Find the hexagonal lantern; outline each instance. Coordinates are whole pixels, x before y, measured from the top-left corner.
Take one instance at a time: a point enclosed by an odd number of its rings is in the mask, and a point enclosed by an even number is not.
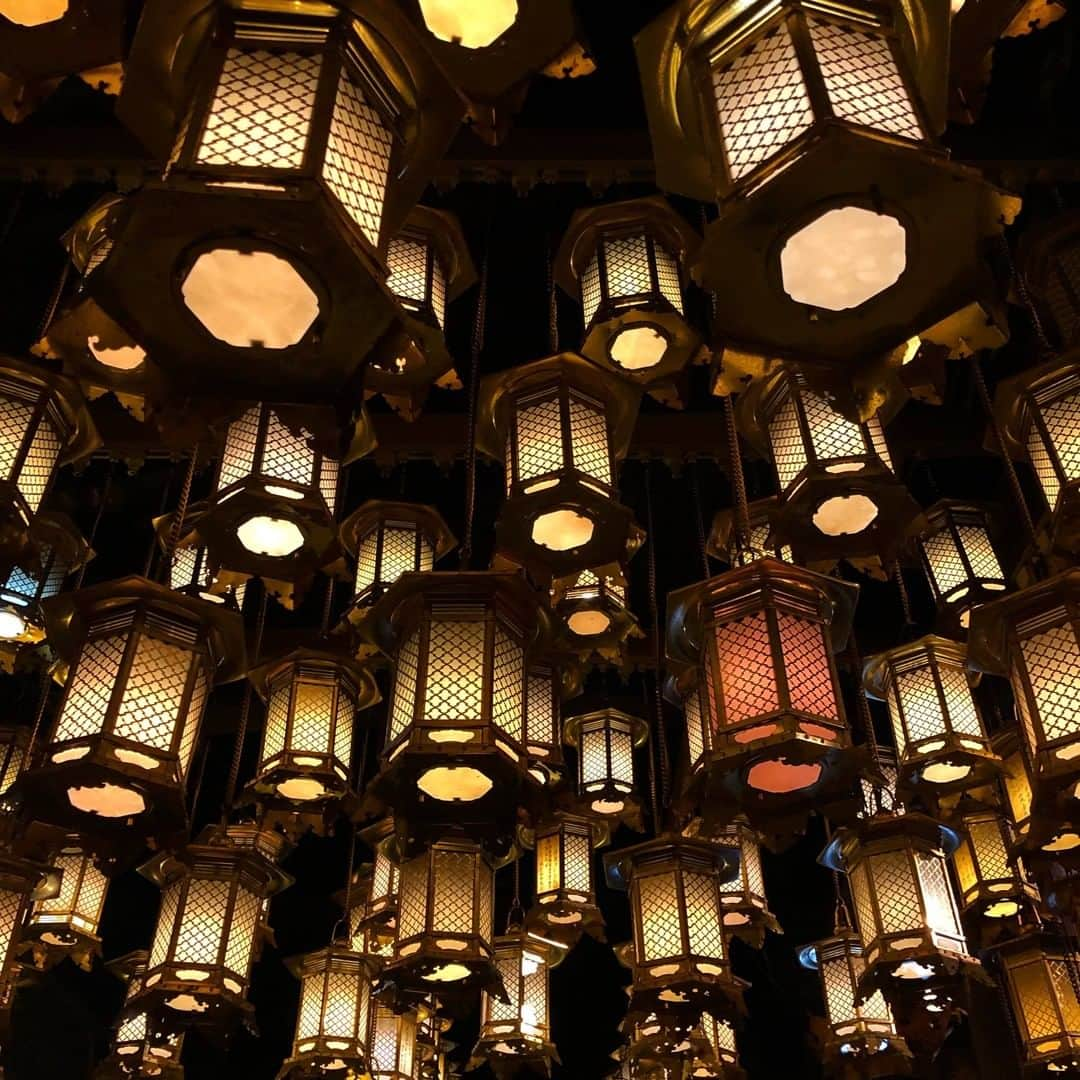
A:
[[[173,590],[216,604],[221,604],[241,612],[246,592],[246,583],[232,584],[222,587],[218,585],[216,569],[212,566],[209,550],[203,546],[178,546],[173,553],[169,573],[169,585]],[[169,538],[173,515],[162,518],[157,537],[164,550],[168,550]]]
[[[682,406],[686,401],[685,369],[698,358],[702,345],[701,337],[685,321],[681,270],[685,258],[698,247],[699,238],[663,198],[656,196],[579,210],[572,218],[555,263],[556,282],[568,293],[582,300],[586,333],[581,352],[596,363],[645,388],[650,395],[667,404]]]
[[[708,1045],[708,1054],[697,1059],[691,1076],[696,1080],[743,1080],[746,1075],[739,1062],[735,1029],[730,1021],[703,1013],[701,1020],[701,1031]]]
[[[721,888],[735,873],[734,856],[710,842],[669,835],[605,855],[604,862],[609,886],[629,890],[633,937],[620,958],[632,971],[628,1019],[640,1022],[653,1015],[689,1035],[704,1013],[729,1018],[739,1007],[742,995],[730,971],[723,927]]]
[[[15,968],[17,938],[34,904],[56,897],[60,891],[61,876],[59,867],[51,865],[42,858],[44,852],[34,840],[28,838],[29,834],[13,835],[10,816],[5,828],[4,851],[0,852],[0,975],[6,983]]]
[[[996,776],[1002,765],[992,749],[969,684],[966,668],[967,650],[960,644],[935,636],[928,636],[869,658],[864,668],[864,689],[877,699],[887,701],[893,729],[900,773],[898,784],[901,797],[913,792],[932,802],[941,796],[986,784]]]
[[[1057,211],[1051,218],[1026,229],[1018,250],[1018,268],[1023,275],[1027,288],[1044,325],[1058,348],[1069,351],[1080,344],[1080,215],[1074,210]]]
[[[398,1013],[376,1000],[372,1003],[369,1035],[370,1073],[372,1080],[413,1080],[416,1059],[417,1017],[415,1012]]]
[[[553,78],[571,78],[589,74],[596,68],[581,39],[571,0],[486,0],[482,3],[463,4],[444,0],[409,0],[403,5],[414,23],[422,30],[428,48],[467,106],[467,124],[486,142],[497,145],[506,136],[534,75],[543,74]]]
[[[993,599],[1009,586],[991,540],[987,515],[984,509],[950,500],[941,500],[924,512],[930,527],[918,535],[915,543],[941,617],[948,623],[966,631],[973,607]]]
[[[750,441],[772,456],[780,495],[771,517],[775,539],[794,546],[804,561],[816,562],[845,558],[872,558],[891,563],[908,530],[918,520],[919,508],[895,474],[880,420],[876,416],[861,425],[837,413],[825,396],[813,389],[801,371],[782,367],[767,378],[756,382],[739,400],[737,410],[739,429]]]
[[[728,825],[716,828],[705,838],[738,859],[738,871],[732,879],[721,885],[721,901],[725,931],[756,948],[762,948],[766,931],[782,933],[780,924],[769,909],[765,888],[760,852],[760,839],[754,830],[741,818]]]
[[[643,636],[636,617],[627,604],[628,586],[624,569],[620,564],[614,563],[604,567],[589,568],[556,579],[551,586],[552,607],[561,624],[567,645],[583,662],[595,657],[610,660],[620,658],[629,639]]]
[[[772,531],[772,516],[780,503],[776,495],[750,503],[748,507],[749,536],[740,536],[736,509],[721,510],[715,515],[707,543],[707,553],[731,567],[754,561],[759,558],[768,557],[787,562],[796,562],[791,545],[778,542]]]
[[[507,497],[497,524],[498,549],[534,574],[559,576],[624,560],[640,545],[641,534],[629,510],[616,501],[616,463],[626,455],[641,392],[576,354],[565,353],[486,377],[481,383],[477,445],[482,451],[505,465]]]
[[[384,649],[393,656],[395,671],[381,770],[368,786],[369,797],[391,808],[406,853],[454,828],[500,852],[511,845],[520,813],[535,805],[547,776],[534,774],[527,738],[527,696],[531,688],[527,653],[547,636],[546,615],[520,573],[491,572],[406,574],[377,602],[371,623],[380,629]],[[545,685],[551,703],[555,692],[550,681]]]
[[[621,819],[632,825],[641,822],[642,799],[635,784],[634,767],[634,750],[645,743],[649,735],[648,723],[641,718],[610,707],[567,718],[564,725],[564,740],[577,750],[577,792],[592,813],[614,820]]]
[[[701,687],[696,696],[687,690],[687,725],[693,766],[682,798],[689,807],[700,807],[707,829],[744,814],[770,845],[782,844],[804,829],[808,814],[827,805],[832,820],[855,814],[853,790],[857,774],[864,766],[863,754],[852,747],[833,655],[848,640],[857,587],[773,559],[763,559],[669,595],[667,651],[688,687]]]
[[[165,178],[145,185],[115,210],[107,226],[113,251],[85,280],[91,297],[149,353],[174,386],[186,395],[329,402],[348,386],[358,389],[364,355],[399,316],[379,253],[415,203],[456,128],[461,110],[407,20],[397,9],[332,3],[294,5],[284,10],[275,2],[158,0],[145,6],[130,52],[117,114],[158,160],[170,162]]]
[[[50,644],[69,669],[63,698],[37,766],[22,773],[15,790],[21,815],[79,832],[94,853],[139,851],[148,837],[163,845],[182,836],[187,826],[185,785],[210,687],[216,679],[235,678],[245,663],[240,616],[139,577],[129,577],[53,597],[44,607]]]
[[[249,676],[267,706],[256,774],[245,790],[244,801],[252,801],[259,807],[259,820],[267,827],[278,827],[297,837],[311,828],[323,836],[352,793],[351,773],[356,715],[380,701],[380,692],[371,671],[345,655],[325,649],[297,648],[250,671]]]
[[[846,380],[916,334],[959,352],[1001,344],[1008,334],[993,284],[983,265],[984,249],[1019,209],[1019,201],[990,187],[976,170],[952,163],[934,142],[926,101],[945,85],[949,14],[945,4],[909,23],[906,9],[859,0],[838,11],[807,0],[694,0],[673,6],[640,33],[636,42],[660,188],[721,205],[692,271],[715,294],[718,335],[761,357],[804,353]],[[912,35],[921,45],[917,64],[908,48]]]
[[[409,215],[402,230],[390,240],[385,257],[389,273],[387,285],[406,315],[379,340],[370,354],[363,381],[368,394],[380,394],[406,421],[416,419],[432,385],[447,389],[461,389],[462,385],[444,337],[447,304],[475,283],[477,274],[459,220],[448,212],[418,205]]]
[[[396,934],[399,906],[400,868],[394,860],[393,821],[385,821],[371,827],[361,834],[374,847],[375,855],[373,863],[362,871],[350,894],[352,909],[349,914],[352,948],[376,962],[382,962],[391,955]]]
[[[162,890],[161,904],[145,976],[137,992],[128,999],[128,1010],[148,1012],[154,1027],[164,1030],[181,1030],[196,1024],[224,1028],[253,1010],[247,999],[251,968],[259,952],[268,898],[293,882],[278,864],[288,846],[280,834],[246,825],[214,826],[207,827],[196,840],[172,852],[161,852],[140,867],[140,872]]]

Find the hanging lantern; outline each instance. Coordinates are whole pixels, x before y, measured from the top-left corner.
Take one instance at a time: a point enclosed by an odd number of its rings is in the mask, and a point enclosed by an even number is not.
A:
[[[995,776],[1001,764],[993,752],[970,687],[966,669],[967,650],[957,643],[931,635],[869,658],[864,669],[864,686],[869,695],[888,702],[900,770],[899,787],[933,800],[944,795],[982,785]]]
[[[370,1069],[372,1080],[413,1080],[416,1051],[416,1013],[398,1014],[385,1005],[373,1000],[371,1011],[371,1023],[369,1039]]]
[[[578,211],[571,220],[556,259],[555,274],[559,286],[582,301],[586,331],[581,353],[602,367],[642,387],[659,401],[681,408],[687,399],[686,368],[699,358],[703,341],[685,320],[682,284],[682,261],[701,241],[664,199],[658,196],[603,205]]]
[[[671,1023],[666,1016],[652,1014],[637,1022],[624,1022],[623,1029],[628,1031],[631,1038],[622,1055],[618,1076],[627,1080],[681,1080],[703,1060],[711,1060],[712,1050],[701,1024],[688,1032],[683,1025]]]
[[[568,647],[584,662],[595,656],[612,661],[621,658],[629,640],[643,636],[635,616],[627,605],[628,587],[624,569],[618,562],[608,566],[586,569],[556,579],[552,584],[551,593],[553,609],[564,629]]]
[[[944,5],[909,21],[906,10],[859,0],[836,12],[801,0],[693,0],[669,8],[638,35],[636,44],[660,188],[720,205],[693,271],[716,298],[716,333],[758,359],[793,353],[816,357],[819,366],[849,377],[916,334],[963,354],[1004,342],[1007,325],[983,265],[984,249],[1019,210],[1019,200],[990,187],[976,170],[951,162],[932,136],[944,123],[949,13]]]
[[[235,678],[243,666],[242,628],[238,614],[182,595],[146,579],[132,576],[57,596],[44,605],[50,645],[69,668],[64,694],[39,765],[25,772],[17,785],[23,816],[79,832],[96,854],[115,854],[140,850],[147,837],[162,845],[182,837],[186,829],[185,785],[211,684],[216,680]]]
[[[488,993],[482,995],[480,1032],[469,1066],[477,1067],[486,1062],[496,1077],[514,1077],[525,1073],[549,1075],[552,1060],[557,1061],[558,1057],[551,1035],[550,1000],[550,970],[564,958],[566,947],[521,930],[513,931],[495,939],[495,964],[505,991],[506,1000]]]
[[[369,798],[392,809],[403,850],[408,855],[453,827],[495,850],[504,851],[511,845],[520,813],[535,804],[542,790],[541,777],[534,773],[526,742],[525,721],[529,649],[546,636],[546,617],[521,574],[490,572],[405,574],[376,604],[370,623],[382,636],[383,649],[394,658],[395,672],[381,769],[369,786]]]
[[[446,306],[476,282],[476,272],[458,219],[448,212],[417,205],[409,215],[402,230],[389,241],[385,259],[389,272],[387,285],[406,315],[383,336],[372,351],[363,377],[367,394],[380,394],[405,420],[416,420],[432,385],[445,389],[461,390],[462,384],[445,340]]]
[[[377,961],[383,961],[391,955],[396,934],[399,908],[399,891],[400,869],[394,859],[393,822],[388,820],[370,827],[361,833],[362,838],[374,847],[374,861],[354,887],[352,897],[353,911],[350,917],[351,938],[353,950]]]
[[[862,753],[853,749],[832,654],[848,640],[857,587],[791,565],[767,558],[670,594],[667,655],[682,669],[690,669],[688,686],[699,685],[699,693],[687,692],[687,725],[693,768],[685,793],[686,805],[701,807],[707,829],[743,813],[769,844],[782,844],[804,829],[808,814],[816,809],[836,821],[854,815],[857,808],[852,795],[857,772],[865,766]]]
[[[626,455],[641,392],[575,354],[565,353],[490,376],[481,382],[477,444],[482,451],[505,465],[507,496],[497,527],[498,548],[515,562],[540,575],[559,576],[628,559],[643,538],[628,509],[616,501],[616,463]]]
[[[592,812],[613,819],[620,817],[630,823],[640,822],[642,802],[635,786],[633,757],[635,748],[644,744],[649,735],[648,724],[641,718],[613,709],[605,709],[568,718],[564,726],[564,740],[576,749],[578,766],[578,793]]]
[[[393,988],[399,1002],[414,1002],[431,993],[437,993],[444,1004],[470,994],[477,984],[499,994],[499,976],[494,965],[492,912],[494,871],[491,861],[479,845],[467,841],[442,840],[400,867],[398,927],[392,957],[383,970],[382,983]]]
[[[14,830],[14,822],[8,814],[4,829],[4,850],[0,852],[0,983],[6,983],[15,966],[16,938],[28,915],[36,903],[58,897],[61,885],[61,872],[58,866],[50,865],[41,858],[43,851],[37,837],[43,835],[31,825],[31,830]]]
[[[796,562],[791,545],[779,543],[773,533],[772,517],[780,503],[776,496],[751,502],[748,507],[749,535],[744,538],[739,536],[738,511],[731,509],[719,511],[715,516],[707,544],[707,553],[730,567],[734,567],[766,557],[788,562]]]
[[[1021,1045],[1025,1065],[1050,1075],[1061,1073],[1072,1075],[1080,1068],[1080,1002],[1078,998],[1075,962],[1063,942],[1047,933],[1027,935],[1005,945],[998,952],[1000,977],[1005,986]]]
[[[6,797],[13,784],[27,764],[27,757],[30,741],[30,728],[24,727],[0,726],[0,796]]]
[[[433,507],[412,503],[371,500],[364,503],[340,524],[340,543],[356,561],[356,572],[352,604],[347,616],[354,623],[362,622],[374,602],[404,574],[430,571],[437,561],[456,547],[456,542],[442,517]]]
[[[1070,350],[1080,345],[1080,214],[1068,209],[1060,210],[1047,220],[1026,229],[1018,251],[1018,269],[1045,329],[1058,349]]]
[[[560,657],[558,666],[547,660],[533,660],[527,665],[526,680],[526,699],[523,729],[523,739],[528,757],[530,773],[539,784],[550,786],[558,782],[564,764],[560,739],[562,701],[579,693],[581,685],[581,671],[573,662]]]
[[[999,778],[1002,803],[1012,830],[1023,841],[1026,837],[1030,827],[1033,798],[1029,772],[1020,735],[1016,726],[997,731],[993,738],[994,749],[1003,762],[1003,769]]]
[[[216,573],[211,563],[209,552],[206,547],[178,546],[173,554],[169,572],[169,585],[174,590],[215,604],[223,604],[232,609],[242,611],[247,584],[242,581],[234,585],[219,586]],[[158,531],[159,541],[167,551],[168,537],[172,522],[172,514],[161,520]]]
[[[69,956],[82,970],[91,971],[94,958],[102,953],[98,929],[109,881],[91,855],[81,849],[79,836],[67,837],[67,842],[52,858],[53,865],[61,872],[60,889],[56,896],[38,900],[31,909],[22,936],[21,952],[29,953],[35,966],[42,970],[50,968]]]
[[[140,872],[163,891],[144,984],[128,1003],[131,1010],[148,1012],[164,1030],[179,1030],[197,1023],[225,1029],[231,1021],[252,1012],[247,999],[251,967],[259,952],[267,899],[291,884],[292,879],[277,866],[287,847],[282,835],[250,826],[210,826],[193,842],[173,852],[160,852],[140,868]]]
[[[531,839],[535,852],[535,901],[529,913],[527,925],[539,935],[573,944],[584,931],[599,941],[604,941],[604,919],[597,904],[593,860],[594,851],[605,844],[610,836],[610,827],[603,821],[558,809],[538,825]]]
[[[342,1075],[365,1075],[367,1071],[370,1003],[370,972],[364,957],[340,945],[333,945],[295,960],[289,967],[301,982],[301,995],[291,1056],[284,1063],[278,1074],[279,1080],[304,1080],[340,1070],[349,1070]]]
[[[541,74],[554,78],[574,78],[592,73],[596,67],[580,37],[572,3],[567,0],[486,0],[482,3],[446,3],[441,0],[410,0],[404,5],[409,16],[423,34],[427,48],[467,106],[466,124],[484,141],[497,146],[507,134],[514,116],[521,106],[533,76]]]
[[[769,910],[760,855],[760,840],[754,830],[741,818],[729,824],[713,830],[704,838],[731,855],[731,863],[737,862],[737,872],[732,879],[721,884],[720,893],[725,931],[755,948],[763,947],[766,930],[779,934],[783,932],[776,918]]]
[[[846,926],[840,926],[833,937],[801,949],[798,956],[804,967],[819,974],[829,1029],[822,1046],[825,1068],[830,1075],[846,1078],[907,1075],[911,1072],[911,1054],[904,1039],[898,1035],[890,1008],[878,989],[865,998],[859,990],[866,967],[863,950],[857,935]]]
[[[872,417],[865,423],[856,423],[839,414],[825,397],[812,388],[800,373],[782,368],[767,379],[756,382],[738,401],[739,430],[753,443],[772,456],[780,496],[771,518],[776,541],[793,545],[805,562],[834,561],[841,558],[892,562],[907,532],[918,519],[919,508],[896,476],[879,417]]]
[[[691,1073],[692,1080],[743,1080],[746,1074],[739,1064],[735,1029],[727,1019],[715,1017],[704,1013],[701,1019],[701,1029],[709,1048],[709,1057],[697,1061]]]
[[[90,294],[152,357],[176,393],[199,397],[331,402],[344,391],[356,391],[366,354],[401,314],[384,282],[386,271],[379,252],[415,203],[456,128],[461,110],[404,17],[395,8],[364,8],[361,16],[344,4],[282,6],[269,0],[243,4],[217,0],[197,19],[168,0],[147,4],[131,47],[117,115],[168,169],[163,180],[148,184],[113,209],[104,228],[114,244],[107,258],[85,278]]]
[[[965,630],[969,626],[972,609],[981,604],[993,599],[1009,586],[990,539],[987,514],[979,508],[943,499],[925,511],[929,527],[916,538],[916,545],[940,615]]]
[[[735,875],[735,856],[710,842],[675,836],[664,836],[603,857],[609,886],[629,890],[633,939],[621,957],[632,972],[628,1018],[640,1022],[653,1013],[688,1036],[705,1013],[728,1018],[741,1007],[741,992],[729,968],[723,924],[722,888]]]
[[[448,1050],[454,1048],[444,1037],[453,1022],[449,1017],[440,1016],[437,997],[433,995],[428,1001],[417,1008],[416,1019],[415,1080],[445,1080],[449,1076],[446,1056]]]

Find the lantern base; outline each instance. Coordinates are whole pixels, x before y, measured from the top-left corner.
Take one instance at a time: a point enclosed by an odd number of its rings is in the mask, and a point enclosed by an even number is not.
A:
[[[994,783],[1004,772],[1004,764],[990,748],[985,738],[951,734],[934,740],[935,745],[939,742],[945,744],[927,753],[922,753],[917,746],[906,754],[900,764],[897,788],[898,799],[904,803],[920,800],[936,811],[940,803],[965,791]]]
[[[445,950],[429,942],[420,946],[415,954],[386,963],[381,970],[375,991],[376,997],[387,1002],[396,1011],[413,1011],[430,1000],[433,993],[437,994],[441,1009],[450,1017],[471,1016],[475,1011],[475,993],[478,988],[503,1001],[507,1001],[504,985],[486,946],[478,940],[467,951]]]
[[[126,12],[124,0],[89,0],[81,3],[71,3],[62,17],[36,26],[23,26],[5,18],[0,18],[0,73],[27,82],[67,76],[120,61],[125,55],[125,32]]]
[[[583,664],[595,658],[603,661],[616,662],[621,660],[629,640],[644,637],[634,613],[607,589],[576,585],[577,574],[554,582],[552,589],[555,614],[561,622],[562,636],[566,650],[576,654]]]
[[[571,946],[585,933],[600,943],[606,943],[605,923],[600,909],[594,904],[571,900],[561,893],[549,903],[535,903],[527,915],[526,924],[528,930],[541,936]]]
[[[148,980],[155,980],[151,986],[144,982],[141,991],[126,1002],[123,1015],[146,1013],[157,1037],[164,1038],[179,1035],[196,1028],[211,1036],[225,1036],[242,1023],[248,1022],[254,1016],[254,1007],[246,999],[247,985],[221,969],[212,970],[209,979],[198,981],[180,978],[175,966],[148,969]]]
[[[526,1038],[518,1029],[516,1033],[502,1034],[482,1029],[469,1062],[469,1069],[481,1068],[485,1063],[499,1080],[512,1080],[516,1077],[550,1076],[552,1062],[560,1061],[555,1045],[549,1041]],[[489,1028],[499,1028],[499,1023],[485,1025]]]
[[[294,844],[309,831],[322,838],[332,831],[334,823],[356,797],[347,784],[336,772],[323,768],[298,766],[283,762],[262,773],[247,785],[236,806],[256,805],[259,819],[267,828],[280,829]]]
[[[361,1044],[355,1044],[343,1049],[341,1045],[347,1040],[321,1039],[311,1041],[318,1044],[315,1048],[295,1055],[285,1060],[277,1074],[276,1080],[326,1080],[327,1076],[360,1077],[368,1075],[369,1065],[365,1047]],[[334,1047],[325,1044],[335,1043]]]
[[[19,954],[28,957],[37,971],[48,971],[68,958],[83,971],[91,972],[95,959],[102,957],[102,940],[95,935],[74,930],[67,926],[44,924],[34,922],[24,928],[18,948]]]
[[[913,1056],[905,1040],[897,1035],[883,1035],[870,1032],[854,1034],[848,1037],[834,1036],[825,1042],[822,1054],[826,1075],[836,1080],[883,1080],[887,1078],[910,1076],[913,1071]]]
[[[420,318],[405,314],[379,340],[370,353],[364,375],[364,391],[366,396],[380,395],[405,421],[416,421],[433,385],[448,390],[459,390],[463,387],[441,329]]]

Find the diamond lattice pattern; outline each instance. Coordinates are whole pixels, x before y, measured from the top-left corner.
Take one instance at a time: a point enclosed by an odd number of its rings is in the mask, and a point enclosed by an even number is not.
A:
[[[1058,1005],[1061,1010],[1066,1030],[1074,1036],[1080,1032],[1080,1001],[1078,1001],[1075,983],[1068,963],[1061,960],[1050,960],[1048,966]]]
[[[229,931],[224,966],[246,981],[250,967],[257,923],[259,918],[260,906],[259,897],[239,886],[236,893],[236,899],[229,925]]]
[[[308,486],[314,483],[315,454],[303,437],[296,435],[285,426],[274,411],[269,410],[260,473],[269,478],[290,482],[297,485]]]
[[[1067,737],[1075,736],[1080,728],[1080,713],[1077,708],[1077,702],[1080,698],[1080,652],[1075,631],[1071,625],[1063,625],[1032,636],[1021,642],[1022,654],[1033,693],[1044,740],[1049,743]]]
[[[192,660],[190,652],[144,634],[140,636],[115,723],[114,732],[118,737],[128,739],[167,753],[171,750],[183,694]]]
[[[393,703],[390,725],[390,741],[394,740],[413,722],[416,697],[418,668],[419,632],[413,632],[406,640],[399,653],[396,664]]]
[[[405,306],[415,309],[427,303],[427,278],[428,246],[423,240],[405,236],[393,237],[388,246],[386,260],[389,271],[387,286],[401,300],[407,302]]]
[[[1080,391],[1069,397],[1050,403],[1042,407],[1041,414],[1052,444],[1056,451],[1066,482],[1080,478]]]
[[[678,264],[674,256],[665,248],[654,242],[653,248],[656,265],[658,282],[661,293],[677,312],[683,315],[683,299]]]
[[[803,388],[800,396],[816,456],[823,463],[836,459],[864,457],[867,451],[861,427],[837,413],[825,398]]]
[[[606,417],[599,407],[588,404],[571,394],[569,408],[573,461],[575,467],[599,483],[610,486],[612,481]]]
[[[1004,573],[985,529],[978,526],[961,526],[957,530],[974,575],[978,578],[992,580],[1004,580]]]
[[[890,45],[884,37],[852,30],[834,23],[810,20],[811,37],[832,107],[838,117],[917,141],[922,138],[922,132]]]
[[[291,679],[287,676],[276,680],[271,685],[264,728],[262,758],[263,762],[267,762],[282,752],[285,746],[289,703],[291,691]]]
[[[355,583],[355,591],[358,595],[376,582],[376,573],[378,538],[378,530],[372,530],[361,540],[357,553],[357,563]]]
[[[171,959],[174,963],[200,965],[218,964],[230,892],[230,882],[194,879],[189,881],[188,889],[179,925],[176,943]]]
[[[696,956],[720,960],[725,956],[722,925],[715,882],[711,876],[703,874],[683,873],[685,913],[690,953]]]
[[[778,151],[813,124],[813,113],[794,47],[786,27],[781,26],[755,42],[727,66],[713,69],[713,86],[729,171],[733,180],[738,180]]]
[[[927,925],[933,930],[954,939],[963,939],[951,886],[947,876],[944,860],[941,856],[925,852],[915,852],[926,912]]]
[[[429,631],[428,666],[424,717],[426,721],[463,720],[478,719],[482,713],[485,623],[478,620],[465,621],[433,619]]]
[[[332,685],[321,685],[309,682],[299,682],[296,686],[292,725],[290,733],[289,748],[294,751],[322,754],[331,752],[331,734],[333,726],[334,689]]]
[[[435,890],[435,909],[433,913],[436,931],[450,934],[472,934],[474,930],[474,875],[475,857],[469,854],[444,851],[435,851],[434,856]]]
[[[684,709],[690,762],[691,766],[698,762],[705,750],[705,736],[699,696],[697,691],[693,689],[684,700]]]
[[[90,640],[83,648],[69,685],[61,716],[53,741],[60,742],[97,733],[102,729],[108,704],[112,696],[127,640],[127,635],[114,635]]]
[[[208,679],[205,668],[202,663],[197,662],[188,711],[182,732],[179,753],[179,761],[182,778],[187,775],[196,740],[199,732],[207,695]]]
[[[323,1017],[323,1033],[326,1037],[353,1040],[362,1038],[366,1028],[368,1001],[365,982],[362,976],[345,972],[331,972],[326,975],[326,999]]]
[[[594,255],[584,270],[581,281],[582,305],[585,325],[589,326],[596,314],[601,301],[599,262],[598,256]]]
[[[563,467],[562,429],[560,407],[557,399],[520,404],[517,414],[517,458],[518,482],[525,482],[533,478],[557,471]]]
[[[530,675],[527,684],[527,701],[526,732],[527,740],[532,743],[557,743],[557,718],[551,680],[540,675]]]
[[[898,674],[897,679],[898,692],[910,742],[915,742],[944,733],[947,729],[946,719],[943,713],[932,668],[928,666]],[[906,746],[898,741],[898,746]]]
[[[564,887],[569,890],[587,893],[592,891],[591,868],[592,851],[589,837],[580,833],[567,831],[563,836],[563,865]]]
[[[155,934],[147,970],[157,967],[166,961],[175,924],[180,896],[183,886],[183,881],[177,881],[167,886],[162,892]]]
[[[257,445],[261,411],[259,406],[254,406],[227,427],[226,441],[221,460],[218,490],[223,490],[232,484],[249,476],[253,472],[255,451]]]
[[[396,582],[401,575],[416,569],[416,546],[417,537],[415,529],[404,527],[386,527],[383,532],[383,545],[380,577],[382,585]],[[421,554],[422,556],[427,542],[421,542]]]
[[[863,946],[867,947],[878,936],[878,926],[869,881],[869,873],[867,864],[863,863],[852,868],[849,874],[849,882],[855,906],[856,923]]]
[[[1033,424],[1028,432],[1027,448],[1031,462],[1050,508],[1055,507],[1061,485],[1053,460],[1043,439],[1042,432]]]
[[[648,875],[638,879],[637,884],[641,922],[641,960],[648,961],[681,956],[683,951],[676,879],[673,872]]]
[[[797,408],[792,397],[788,394],[769,421],[768,432],[779,485],[782,492],[793,482],[808,463],[799,422]]]
[[[302,167],[321,64],[321,56],[292,52],[272,53],[265,50],[243,51],[230,48],[224,63],[197,156],[198,164],[295,169]]]
[[[967,582],[967,573],[960,554],[951,532],[947,528],[942,531],[922,539],[921,543],[935,583],[939,592],[944,595]]]
[[[715,633],[726,724],[730,726],[752,717],[771,712],[779,708],[771,645],[766,614],[760,612],[719,627]]]
[[[22,896],[18,893],[6,890],[0,890],[0,968],[5,966],[9,949],[14,939],[16,928],[22,908]]]
[[[1010,879],[1014,876],[1001,827],[996,820],[978,820],[969,823],[967,830],[978,859],[980,875],[983,881],[989,881]]]
[[[355,714],[354,700],[343,688],[339,688],[337,696],[333,748],[333,754],[346,768],[350,767],[352,750],[352,731]]]
[[[314,1038],[320,1034],[324,983],[324,976],[320,973],[304,979],[301,1001],[297,1020],[296,1041]]]
[[[493,721],[511,738],[520,742],[522,738],[522,698],[524,671],[523,649],[497,624],[495,630],[493,705]]]
[[[855,988],[852,980],[846,951],[838,956],[820,961],[820,968],[823,980],[829,1020],[833,1026],[853,1020],[859,1015],[855,1003]]]
[[[615,303],[623,303],[628,299],[650,294],[652,290],[652,284],[647,240],[644,235],[605,239],[604,244],[609,299]]]
[[[1062,1026],[1056,1006],[1056,998],[1049,972],[1040,959],[1010,968],[1010,979],[1016,995],[1022,1006],[1016,1013],[1022,1017],[1029,1039],[1040,1039],[1060,1033]]]
[[[401,868],[399,897],[400,901],[398,939],[403,940],[422,934],[425,929],[426,919],[428,871],[428,855],[423,855],[407,863]]]
[[[939,667],[938,671],[948,709],[950,725],[954,732],[975,737],[983,736],[983,732],[970,688],[963,668],[942,663]]]
[[[838,720],[838,710],[823,628],[820,624],[785,613],[781,611],[777,617],[791,706],[793,709],[831,720]]]
[[[920,930],[923,926],[923,917],[920,901],[920,889],[914,877],[913,866],[907,852],[886,852],[869,858],[868,862],[878,903],[883,934],[890,934],[912,930]]]
[[[48,486],[52,473],[60,452],[61,441],[57,433],[49,421],[43,417],[35,431],[17,479],[19,489],[31,511],[37,510]]]
[[[10,477],[16,459],[29,425],[33,410],[28,403],[4,398],[0,400],[0,474]]]

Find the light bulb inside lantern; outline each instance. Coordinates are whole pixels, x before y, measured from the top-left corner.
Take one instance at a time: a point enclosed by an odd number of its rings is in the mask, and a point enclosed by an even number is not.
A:
[[[107,818],[119,818],[135,816],[145,811],[146,802],[143,796],[134,789],[109,783],[94,787],[73,787],[68,789],[67,794],[68,800],[75,809]]]
[[[570,631],[579,636],[593,636],[605,633],[611,627],[611,619],[607,614],[601,611],[581,611],[571,614],[567,621]]]
[[[243,522],[237,529],[237,536],[242,546],[251,553],[273,557],[285,557],[294,553],[304,545],[304,535],[294,522],[265,515],[256,515]]]
[[[35,27],[59,20],[69,11],[69,0],[0,0],[0,15],[18,26]]]
[[[819,505],[812,518],[814,526],[825,535],[830,536],[854,535],[862,532],[877,518],[879,511],[877,505],[865,495],[858,494],[847,496],[836,496],[825,500]]]
[[[668,343],[666,337],[655,328],[647,325],[639,325],[620,330],[612,340],[609,351],[612,360],[619,366],[629,371],[646,370],[659,364],[667,351]]]
[[[0,613],[0,639],[7,640],[13,640],[21,636],[27,628],[26,620],[16,612],[3,609]]]
[[[146,351],[138,345],[122,346],[115,348],[101,347],[99,337],[89,337],[87,344],[88,350],[97,362],[106,367],[121,371],[133,371],[142,365],[146,358]]]
[[[436,38],[470,49],[484,48],[492,44],[515,24],[518,17],[518,0],[420,0],[420,10],[426,26]]]
[[[471,802],[484,797],[493,787],[493,781],[482,772],[472,767],[456,767],[438,766],[425,771],[417,780],[417,787],[429,797],[442,801],[458,801]]]
[[[921,770],[921,778],[927,782],[937,784],[946,784],[961,781],[971,774],[972,769],[969,764],[944,761],[931,763]]]
[[[534,520],[532,528],[532,539],[534,543],[554,551],[566,551],[581,547],[592,539],[595,525],[590,518],[570,509],[558,509],[541,514]]]

